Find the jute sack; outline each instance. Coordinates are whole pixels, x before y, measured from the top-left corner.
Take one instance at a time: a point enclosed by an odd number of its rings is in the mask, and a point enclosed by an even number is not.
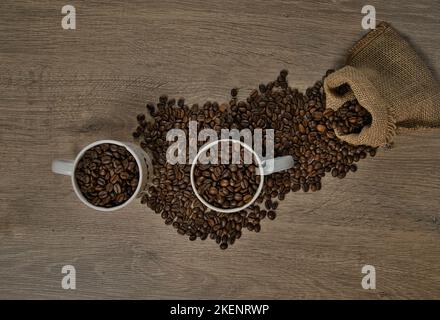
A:
[[[388,144],[393,140],[397,127],[409,128],[440,127],[440,87],[425,64],[408,42],[401,37],[389,24],[383,22],[367,34],[353,46],[348,55],[346,66],[329,75],[324,82],[327,107],[337,110],[345,102],[354,98],[372,114],[372,125],[364,127],[359,134],[337,135],[340,139],[355,145],[363,144],[376,147]],[[341,95],[334,89],[347,83],[351,89],[346,93]]]

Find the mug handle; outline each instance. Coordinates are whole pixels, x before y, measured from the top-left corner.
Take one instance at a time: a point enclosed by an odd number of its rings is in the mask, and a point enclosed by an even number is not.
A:
[[[72,176],[71,175],[73,174],[74,165],[74,161],[72,160],[54,160],[52,163],[52,172],[59,174]]]
[[[281,156],[283,157],[279,157],[272,159],[267,159],[262,161],[263,171],[263,175],[269,175],[273,173],[289,169],[293,167],[294,165],[294,160],[292,156]]]

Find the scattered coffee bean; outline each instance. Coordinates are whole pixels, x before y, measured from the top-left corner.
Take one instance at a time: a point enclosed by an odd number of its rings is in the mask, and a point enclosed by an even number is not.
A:
[[[267,215],[270,220],[274,220],[276,217],[276,212],[272,210],[269,210],[267,213]]]

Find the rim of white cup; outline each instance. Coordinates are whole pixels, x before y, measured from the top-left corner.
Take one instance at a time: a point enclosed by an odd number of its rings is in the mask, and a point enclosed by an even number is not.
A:
[[[72,175],[72,183],[74,191],[78,197],[84,204],[93,209],[100,211],[109,212],[117,210],[122,208],[126,206],[130,203],[135,199],[141,188],[143,180],[142,171],[142,164],[141,160],[133,149],[125,143],[120,141],[114,140],[105,139],[96,141],[86,146],[79,152],[74,161]],[[110,144],[114,144],[120,146],[125,147],[135,159],[138,166],[139,172],[139,176],[137,188],[130,198],[120,205],[108,208],[96,206],[90,203],[84,196],[79,188],[75,177],[75,173],[77,165],[79,161],[85,153],[88,150],[98,145],[105,144],[107,143]]]
[[[239,143],[243,147],[252,153],[255,158],[257,162],[260,173],[264,173],[264,169],[262,161],[258,155],[250,146],[243,142],[239,140],[233,139],[220,139],[212,142],[202,147],[198,152],[192,163],[190,173],[190,179],[192,188],[196,196],[205,206],[214,211],[225,213],[233,213],[238,212],[247,208],[255,202],[261,193],[264,183],[264,174],[260,174],[260,181],[258,188],[255,193],[253,197],[249,202],[244,205],[240,207],[229,209],[225,209],[216,207],[210,204],[199,194],[195,185],[194,176],[194,171],[197,161],[201,154],[209,149],[216,144],[222,142],[226,142]]]

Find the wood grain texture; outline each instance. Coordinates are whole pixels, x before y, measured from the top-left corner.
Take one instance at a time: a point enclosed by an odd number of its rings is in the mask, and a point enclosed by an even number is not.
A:
[[[395,149],[378,151],[376,158],[361,161],[358,172],[342,180],[325,177],[321,192],[290,194],[280,205],[277,220],[263,222],[261,234],[247,233],[230,249],[221,252],[213,241],[191,242],[178,235],[150,210],[138,202],[110,215],[89,210],[75,198],[68,178],[50,173],[50,162],[57,158],[71,158],[83,146],[97,139],[108,138],[127,140],[135,126],[135,114],[144,111],[145,101],[157,99],[161,93],[186,97],[190,103],[214,99],[225,102],[231,87],[238,86],[243,97],[261,82],[270,81],[283,67],[290,70],[289,83],[303,90],[330,68],[340,66],[346,51],[361,34],[361,1],[246,1],[162,1],[74,1],[77,11],[77,31],[66,31],[61,28],[61,11],[64,1],[0,1],[0,140],[1,144],[0,189],[0,298],[249,298],[347,298],[370,299],[413,298],[440,298],[440,161],[440,130],[406,132],[396,138]],[[372,0],[367,3],[375,5],[378,18],[389,22],[409,38],[437,76],[440,69],[440,9],[436,0],[422,0],[409,2]],[[77,291],[61,290],[61,266],[72,263],[77,269]],[[373,264],[377,271],[377,289],[369,292],[361,288],[361,266]]]

